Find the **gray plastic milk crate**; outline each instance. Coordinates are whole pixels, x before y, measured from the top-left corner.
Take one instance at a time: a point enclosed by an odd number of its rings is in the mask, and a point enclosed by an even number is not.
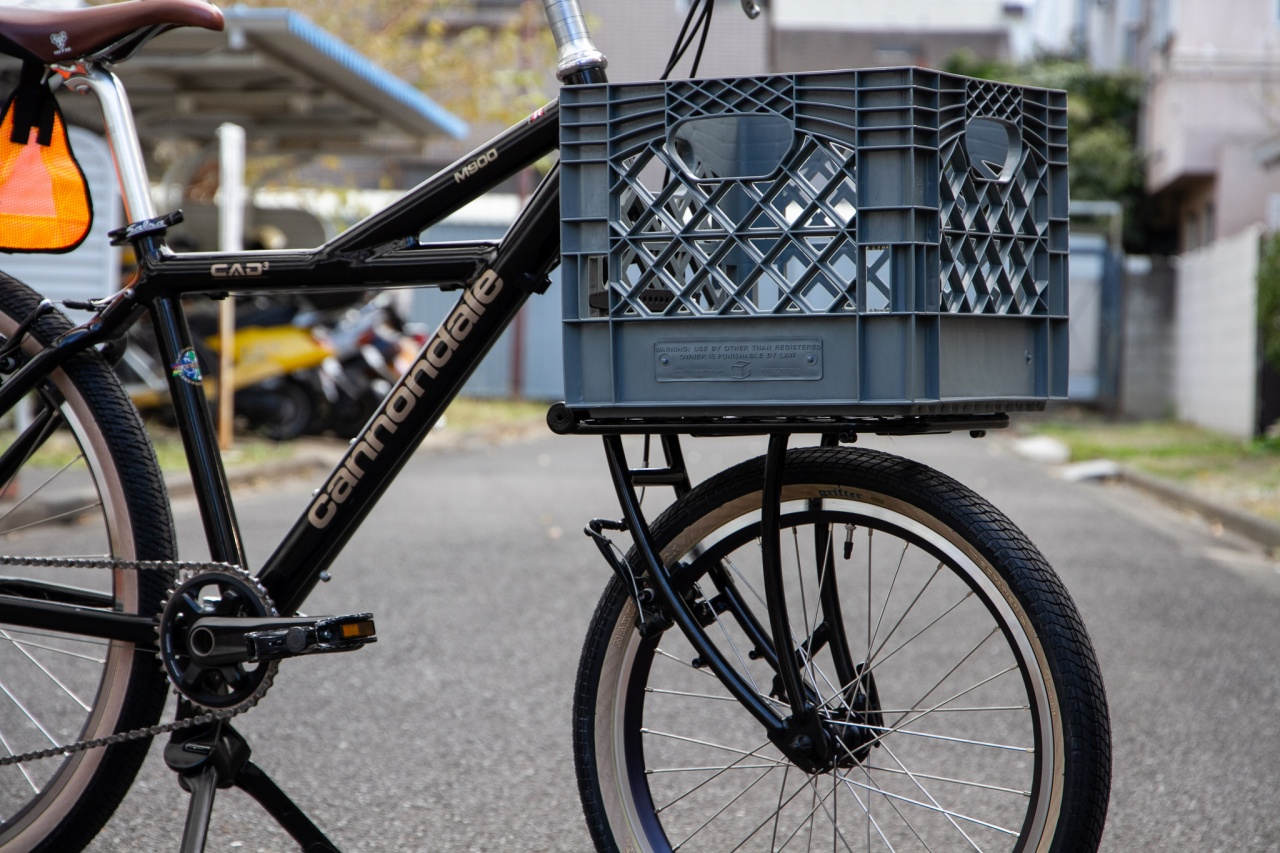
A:
[[[735,78],[566,87],[561,93],[561,183],[566,405],[591,417],[960,414],[1035,409],[1066,393],[1068,203],[1065,93],[979,80],[914,67]]]

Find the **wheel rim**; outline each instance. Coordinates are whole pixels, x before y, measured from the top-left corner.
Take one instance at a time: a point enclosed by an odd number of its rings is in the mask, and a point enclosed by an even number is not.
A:
[[[64,424],[44,446],[53,461],[24,465],[18,476],[17,493],[0,505],[0,553],[132,558],[136,552],[120,481],[100,430],[90,427],[88,405],[61,372],[53,379]],[[14,754],[114,732],[122,712],[137,652],[131,643],[93,641],[55,632],[0,626],[0,741],[0,754]],[[81,799],[104,757],[104,750],[89,750],[68,757],[0,768],[0,843],[22,847],[50,833]],[[133,572],[97,573],[30,569],[18,566],[0,572],[77,585],[113,595],[118,607],[136,612],[139,592]]]
[[[690,647],[675,629],[645,642],[634,630],[635,608],[628,602],[613,642],[621,644],[616,675],[599,687],[611,716],[597,735],[602,781],[619,795],[614,807],[629,842],[645,850],[809,849],[808,844],[837,849],[1038,849],[1056,812],[1062,749],[1044,657],[1020,608],[1005,598],[1003,582],[982,556],[944,535],[944,527],[920,511],[887,498],[817,498],[831,487],[789,486],[784,492],[783,519],[784,579],[788,582],[793,631],[809,638],[822,620],[816,594],[817,562],[797,546],[813,523],[836,526],[832,543],[842,599],[862,598],[857,612],[843,614],[859,653],[871,661],[885,720],[865,761],[811,777],[787,763],[708,671],[689,666]],[[688,564],[695,575],[729,557],[730,573],[763,618],[763,598],[750,589],[753,568],[738,559],[757,542],[759,494],[733,502],[675,537],[662,556],[667,565]],[[725,612],[706,630],[728,659],[768,694],[760,661],[749,661],[750,645]],[[839,702],[833,663],[818,646],[804,670],[833,710]],[[854,525],[854,553],[867,548],[862,560],[843,559],[844,524]],[[705,600],[716,590],[705,574],[700,577]]]

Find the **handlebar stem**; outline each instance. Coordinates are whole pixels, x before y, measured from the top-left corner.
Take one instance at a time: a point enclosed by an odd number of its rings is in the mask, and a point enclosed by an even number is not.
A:
[[[604,71],[608,60],[592,41],[578,0],[543,0],[544,9],[558,49],[557,77],[562,81],[580,72],[592,70]]]

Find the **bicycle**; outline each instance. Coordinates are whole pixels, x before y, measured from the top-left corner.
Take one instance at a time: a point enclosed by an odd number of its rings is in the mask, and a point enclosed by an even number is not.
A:
[[[127,790],[154,736],[170,734],[164,757],[192,795],[180,849],[201,851],[217,786],[244,787],[306,850],[337,848],[249,758],[249,747],[228,722],[263,697],[284,658],[358,650],[377,639],[372,615],[300,616],[306,597],[525,299],[543,291],[560,254],[559,167],[552,167],[502,241],[424,245],[416,238],[425,228],[559,145],[555,101],[318,249],[174,254],[164,240],[179,215],[155,212],[126,97],[109,67],[172,25],[221,27],[220,12],[195,0],[154,0],[62,12],[0,11],[4,50],[47,67],[59,85],[98,97],[119,173],[127,223],[114,238],[132,244],[141,263],[135,279],[109,298],[70,306],[94,312],[78,326],[23,283],[0,279],[0,413],[34,399],[35,413],[7,439],[0,466],[7,493],[0,562],[22,572],[0,580],[0,639],[5,656],[0,736],[0,847],[72,850],[91,840]],[[861,431],[901,435],[1003,427],[1008,416],[989,408],[859,412],[605,413],[558,404],[547,415],[553,431],[601,435],[623,519],[594,519],[586,529],[613,574],[587,630],[574,699],[573,739],[585,816],[599,849],[782,848],[798,838],[844,850],[862,847],[1094,850],[1101,837],[1109,785],[1109,727],[1101,678],[1084,628],[1065,590],[1039,552],[999,511],[956,481],[909,460],[845,446]],[[180,301],[183,296],[333,287],[383,288],[424,282],[460,291],[459,299],[258,573],[249,573]],[[211,560],[177,562],[170,510],[149,439],[112,370],[123,333],[146,314],[155,328],[193,480]],[[558,77],[572,87],[604,83],[604,58],[592,44],[575,0],[543,0],[559,50]],[[685,468],[680,436],[767,433],[768,452],[693,485]],[[95,492],[88,507],[32,497],[71,475]],[[636,490],[670,485],[678,500],[649,524]],[[644,462],[633,467],[621,438],[644,434]],[[32,512],[38,506],[78,523],[53,530]],[[822,436],[818,447],[786,448],[797,432]],[[169,689],[179,694],[174,720],[160,723]],[[658,436],[665,462],[648,464],[650,436]],[[606,534],[630,534],[626,555]]]

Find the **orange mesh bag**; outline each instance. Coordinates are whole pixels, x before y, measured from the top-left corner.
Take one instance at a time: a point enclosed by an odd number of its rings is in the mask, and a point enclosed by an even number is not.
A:
[[[64,122],[55,97],[43,80],[44,68],[39,63],[25,62],[18,88],[11,95],[0,119],[0,252],[67,252],[77,247],[87,236],[92,222],[92,205],[85,176],[70,147]]]

